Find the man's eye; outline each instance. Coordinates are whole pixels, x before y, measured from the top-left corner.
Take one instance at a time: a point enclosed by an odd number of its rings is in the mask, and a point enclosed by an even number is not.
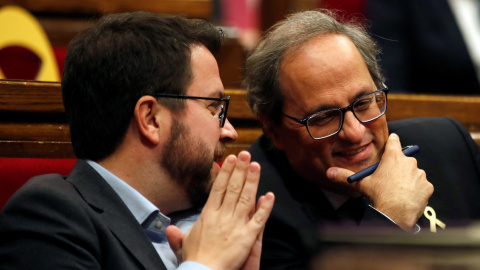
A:
[[[323,126],[327,125],[338,116],[338,112],[336,111],[330,111],[332,112],[327,112],[319,114],[316,116],[310,119],[309,118],[308,125],[311,126]]]
[[[369,108],[371,104],[373,101],[373,97],[367,97],[369,98],[365,98],[356,102],[354,106],[355,108],[360,110]]]
[[[216,115],[220,113],[221,111],[221,102],[217,101],[212,103],[209,106],[210,110],[211,110],[213,115]]]

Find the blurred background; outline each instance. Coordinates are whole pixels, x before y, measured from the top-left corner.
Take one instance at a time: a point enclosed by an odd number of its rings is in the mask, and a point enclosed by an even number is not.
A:
[[[240,88],[242,79],[243,67],[246,55],[255,45],[262,32],[266,30],[276,22],[284,18],[286,14],[297,11],[325,7],[344,10],[349,14],[363,14],[364,8],[363,1],[347,0],[336,1],[308,0],[99,0],[70,0],[66,1],[48,0],[0,0],[0,77],[10,79],[59,81],[61,77],[65,56],[69,41],[79,32],[93,24],[102,14],[143,10],[153,12],[181,15],[190,18],[199,18],[204,19],[224,28],[228,36],[224,43],[221,54],[218,58],[221,76],[226,88]],[[39,72],[44,64],[48,61],[49,52],[39,51],[49,46],[54,64],[50,69],[57,70],[46,77],[39,77]],[[31,34],[38,31],[43,32],[43,36]],[[8,10],[12,5],[21,9]],[[41,49],[37,48],[40,43],[44,45]],[[18,15],[17,13],[29,13]]]
[[[480,95],[480,3],[476,0],[305,0],[99,0],[70,0],[66,1],[48,0],[0,0],[0,78],[31,80],[60,81],[66,52],[69,41],[80,31],[92,25],[102,14],[142,10],[204,19],[224,28],[228,36],[218,60],[222,79],[226,89],[241,88],[241,84],[245,57],[254,46],[263,32],[290,13],[309,9],[324,8],[337,10],[344,19],[354,20],[365,24],[381,48],[380,62],[387,79],[387,84],[392,92],[475,95]],[[32,22],[25,23],[25,16],[12,15],[6,16],[5,9],[12,6],[20,8],[31,16]],[[48,64],[49,75],[40,74],[41,68]],[[38,30],[24,25],[38,23]],[[43,32],[43,36],[32,34],[37,31]]]

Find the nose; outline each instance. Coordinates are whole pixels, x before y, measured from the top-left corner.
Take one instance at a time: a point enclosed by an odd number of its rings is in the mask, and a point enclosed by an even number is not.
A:
[[[238,139],[238,135],[235,129],[231,123],[229,122],[228,117],[226,120],[223,128],[221,128],[220,140],[223,142],[233,142],[237,140]]]
[[[349,111],[346,111],[344,117],[344,121],[343,126],[339,133],[338,134],[340,139],[354,143],[361,143],[365,134],[365,131],[366,127],[354,116],[353,112]]]

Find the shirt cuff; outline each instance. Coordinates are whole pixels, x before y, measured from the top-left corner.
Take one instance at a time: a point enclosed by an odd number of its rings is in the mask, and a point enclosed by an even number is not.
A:
[[[392,219],[374,207],[372,205],[368,204],[369,208],[370,207],[385,217],[393,223],[398,226]],[[415,225],[412,231],[412,234],[416,234],[420,232],[421,228],[418,224],[415,224]]]
[[[210,268],[204,265],[197,262],[191,261],[184,261],[186,262],[181,263],[177,269],[178,270],[211,270]]]

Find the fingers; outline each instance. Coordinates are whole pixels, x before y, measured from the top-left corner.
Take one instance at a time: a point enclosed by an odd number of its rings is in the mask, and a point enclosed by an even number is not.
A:
[[[265,195],[263,195],[259,197],[257,201],[257,209],[255,210],[259,210],[258,209],[261,205],[263,200],[265,199]]]
[[[257,230],[259,234],[263,229],[268,218],[273,208],[275,198],[273,193],[272,192],[268,192],[265,196],[251,220],[249,222],[249,226],[256,230]]]
[[[257,211],[261,208],[266,199],[266,195],[261,195],[263,196],[260,196],[257,202]],[[265,225],[261,230],[257,237],[257,240],[255,241],[262,243],[263,236]],[[270,206],[268,205],[265,207],[269,208],[271,207],[272,209],[269,210],[270,211],[269,213],[270,215],[271,211],[273,209],[274,201],[274,194],[271,192],[266,193],[269,194],[273,195],[273,199],[271,203],[272,205]],[[269,203],[271,202],[266,202]],[[267,218],[268,220],[268,217]]]
[[[225,160],[215,180],[210,193],[207,201],[204,207],[205,210],[211,209],[214,210],[218,210],[222,205],[230,178],[235,166],[237,159],[234,155],[229,155]]]
[[[328,169],[326,173],[327,177],[330,181],[336,182],[347,183],[347,178],[355,173],[347,169],[336,167],[332,167]]]
[[[391,134],[390,134],[385,147],[385,154],[387,154],[387,155],[393,152],[401,152],[401,145],[400,140],[397,134],[393,133]]]
[[[214,210],[219,210],[222,216],[234,216],[238,219],[244,219],[246,222],[256,215],[259,219],[266,215],[268,217],[273,205],[273,194],[264,197],[260,200],[259,207],[255,212],[255,201],[260,175],[260,165],[256,162],[250,163],[251,157],[248,152],[244,151],[239,153],[238,158],[231,156],[227,157],[214,183],[208,200],[203,211]],[[264,207],[262,201],[268,201]],[[262,214],[256,214],[259,210]]]
[[[243,194],[245,183],[248,179],[250,183],[254,181],[258,186],[258,178],[255,182],[254,176],[255,177],[259,178],[260,171],[259,166],[260,165],[250,164],[250,159],[251,157],[249,153],[245,151],[243,151],[238,154],[238,159],[235,167],[228,183],[227,188],[223,202],[222,207],[222,213],[227,215],[230,213],[234,213],[241,195],[242,197],[242,204],[247,203],[247,201],[251,200],[249,196]],[[251,188],[250,184],[246,186],[249,190],[246,192],[251,192]],[[249,173],[250,170],[254,171]],[[255,197],[254,194],[253,201]]]
[[[165,233],[170,246],[172,250],[176,256],[179,263],[179,264],[183,261],[182,254],[182,248],[183,232],[177,227],[173,225],[169,225],[166,229]]]
[[[257,236],[257,237],[252,247],[249,255],[240,269],[244,270],[260,269],[260,262],[262,247],[262,243],[264,228],[263,228]],[[257,204],[261,204],[260,199]]]
[[[255,209],[255,203],[257,190],[260,177],[260,166],[257,162],[252,162],[248,167],[247,172],[246,179],[241,193],[236,204],[235,210],[235,214],[238,218],[249,217],[254,213]]]
[[[182,238],[177,235],[176,229],[167,228],[168,232],[167,237],[174,251],[178,250],[182,242],[183,259],[194,261],[204,264],[212,269],[237,269],[243,265],[250,269],[258,269],[261,249],[263,230],[272,210],[274,202],[274,195],[270,192],[260,198],[255,209],[255,201],[260,175],[260,165],[255,162],[250,163],[251,157],[248,152],[242,150],[237,159],[234,155],[227,157],[212,187],[212,191],[199,219],[195,222],[190,231],[183,236],[183,241],[178,240]]]

